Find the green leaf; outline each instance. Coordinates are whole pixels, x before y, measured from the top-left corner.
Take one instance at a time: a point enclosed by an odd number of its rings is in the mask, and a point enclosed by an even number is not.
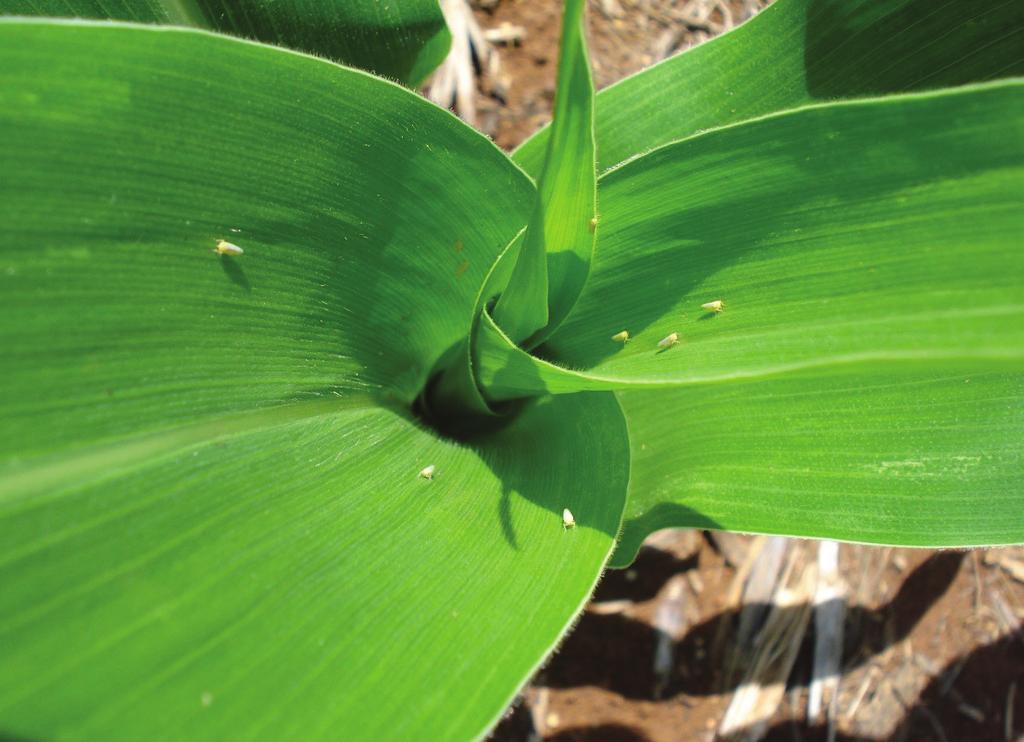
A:
[[[492,423],[499,414],[487,401],[481,391],[476,378],[475,342],[480,324],[488,306],[507,284],[515,264],[512,258],[519,254],[526,231],[525,226],[496,259],[480,287],[470,320],[470,328],[465,339],[438,362],[439,372],[428,384],[428,391],[421,399],[426,415],[451,427]]]
[[[199,27],[323,56],[340,63],[365,69],[412,86],[418,85],[446,56],[451,40],[437,0],[406,0],[384,4],[376,0],[103,0],[0,0],[0,15],[42,16],[105,19]]]
[[[539,352],[546,361],[527,357],[493,331],[480,333],[477,372],[486,393],[493,401],[548,392],[687,384],[774,375],[802,368],[875,362],[924,364],[932,368],[973,358],[1020,368],[1024,355],[1024,254],[1017,248],[1024,226],[1020,195],[1024,190],[1024,82],[1011,81],[951,91],[807,108],[711,132],[660,149],[608,173],[600,181],[603,212],[601,243],[586,288],[571,316]],[[725,301],[720,315],[700,308],[713,300]],[[674,332],[680,344],[662,350],[657,344]],[[624,329],[633,337],[625,346],[611,338]]]
[[[27,21],[0,23],[4,37],[0,120],[5,167],[0,213],[3,220],[5,329],[15,353],[5,354],[2,399],[14,409],[27,401],[23,391],[40,385],[101,411],[89,415],[90,434],[118,434],[129,426],[190,421],[205,411],[219,413],[338,389],[383,390],[404,404],[416,397],[443,351],[466,337],[478,289],[498,254],[523,225],[535,189],[495,146],[447,113],[393,84],[303,56],[193,31]],[[1,449],[48,451],[83,433],[56,404],[52,410],[5,416],[6,430],[17,430]],[[56,339],[67,341],[67,361],[40,370],[39,356],[56,352]],[[219,237],[239,244],[246,254],[234,260],[211,252]],[[112,328],[123,350],[106,357]],[[183,363],[181,344],[203,349]],[[186,401],[178,396],[183,387],[195,396]],[[107,43],[111,54],[95,55]]]
[[[540,351],[549,361],[528,356],[485,321],[478,336],[477,357],[481,385],[490,399],[617,387],[630,430],[633,459],[626,522],[613,564],[627,565],[647,533],[662,527],[684,526],[924,546],[958,546],[1012,543],[1024,540],[1024,515],[1019,506],[1024,440],[1024,256],[1017,247],[1024,224],[1019,195],[1024,191],[1024,82],[1014,81],[944,92],[808,108],[717,130],[655,151],[607,174],[600,180],[604,228],[589,282],[572,316]],[[681,343],[661,350],[656,344],[671,332],[679,332]],[[634,336],[624,347],[610,337],[625,328]],[[718,298],[726,303],[720,315],[700,307]]]
[[[1020,52],[1024,31],[1024,4],[1010,0],[978,0],[968,3],[921,0],[778,0],[745,24],[730,32],[617,83],[598,94],[596,130],[601,167],[605,168],[663,144],[709,129],[816,102],[955,86],[968,83],[1024,75],[1024,56]],[[521,145],[513,157],[532,175],[540,171],[548,135],[547,127]]]
[[[537,201],[509,284],[494,309],[495,319],[516,342],[527,340],[529,345],[535,345],[561,323],[574,305],[585,282],[591,259],[597,222],[593,99],[594,93],[585,41],[583,0],[566,0],[564,10],[552,138],[548,140],[543,169],[539,179]]]
[[[0,283],[0,585],[0,729],[12,736],[110,738],[336,737],[340,728],[367,737],[467,738],[483,733],[567,627],[597,579],[620,523],[628,472],[628,441],[619,406],[607,393],[533,404],[504,428],[468,442],[443,439],[408,412],[444,350],[466,338],[478,290],[500,251],[523,226],[534,187],[492,144],[450,115],[396,85],[305,56],[196,31],[96,24],[0,21]],[[241,256],[214,255],[219,237],[241,246]],[[579,525],[567,532],[561,522],[567,506]],[[417,475],[433,464],[432,481]]]
[[[502,432],[469,446],[440,439],[397,413],[350,398],[301,403],[82,452],[3,478],[0,642],[5,647],[0,678],[0,725],[17,736],[145,739],[171,731],[182,738],[269,737],[334,738],[341,728],[367,738],[415,737],[457,739],[478,736],[497,718],[585,602],[613,545],[624,502],[628,456],[625,427],[611,395],[564,397],[535,407]],[[578,526],[566,532],[561,513],[568,506]],[[417,478],[419,469],[436,464],[433,481]]]
[[[612,563],[622,567],[631,562],[645,535],[660,528],[686,526],[892,544],[938,547],[1020,543],[1024,538],[1024,509],[1019,505],[1024,461],[1024,374],[995,372],[976,362],[957,373],[919,368],[908,370],[881,363],[846,371],[811,372],[779,378],[647,392],[626,391],[618,395],[629,424],[633,457],[626,523]]]

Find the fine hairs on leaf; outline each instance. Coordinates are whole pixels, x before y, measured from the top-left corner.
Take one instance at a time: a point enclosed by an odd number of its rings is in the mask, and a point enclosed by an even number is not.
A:
[[[1024,92],[1020,4],[986,0],[969,5],[906,0],[778,0],[746,25],[594,94],[585,39],[585,2],[565,2],[553,121],[511,155],[403,85],[417,85],[444,56],[449,39],[437,2],[190,0],[186,3],[0,0],[0,596],[0,737],[23,738],[473,739],[483,737],[574,623],[606,566],[626,567],[652,530],[684,526],[920,547],[1024,543],[1024,252]]]

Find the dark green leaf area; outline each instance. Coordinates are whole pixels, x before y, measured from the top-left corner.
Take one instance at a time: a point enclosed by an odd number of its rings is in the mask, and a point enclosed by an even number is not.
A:
[[[824,100],[949,87],[1024,74],[1024,4],[1010,0],[982,0],[965,4],[919,0],[880,3],[869,0],[814,0],[807,5],[804,35],[804,57],[807,91],[812,98]]]
[[[417,85],[442,61],[449,47],[450,36],[436,0],[405,0],[385,4],[374,0],[0,0],[0,15],[39,16],[62,18],[106,19],[204,28],[318,55],[412,85]]]

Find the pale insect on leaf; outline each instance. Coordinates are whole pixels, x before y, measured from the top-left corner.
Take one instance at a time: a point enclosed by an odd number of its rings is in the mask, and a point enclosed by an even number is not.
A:
[[[658,342],[658,347],[664,349],[671,347],[679,342],[679,335],[677,332],[673,332]]]
[[[214,252],[220,255],[237,256],[244,254],[243,249],[234,244],[222,239],[218,239],[214,248]]]

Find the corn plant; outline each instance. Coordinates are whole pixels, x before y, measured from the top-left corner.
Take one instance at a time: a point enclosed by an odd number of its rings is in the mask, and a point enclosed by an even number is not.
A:
[[[647,534],[662,527],[693,527],[941,548],[1024,541],[1022,434],[1024,430],[1024,81],[1022,5],[1000,0],[938,4],[923,0],[780,0],[745,26],[594,94],[583,36],[583,0],[565,2],[554,122],[508,157],[480,134],[400,85],[338,61],[415,83],[443,56],[446,34],[435,3],[198,1],[125,3],[1,1],[0,124],[0,734],[20,738],[473,738],[486,732],[571,625],[605,567],[628,565]],[[120,18],[114,21],[25,18],[24,13]]]

